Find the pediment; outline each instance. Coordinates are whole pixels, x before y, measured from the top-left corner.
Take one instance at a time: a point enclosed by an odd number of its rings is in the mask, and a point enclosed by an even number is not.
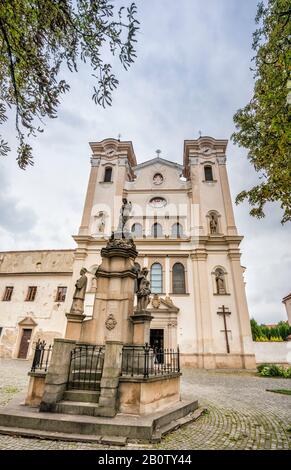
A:
[[[168,295],[164,298],[160,297],[158,294],[154,294],[151,298],[151,300],[149,306],[147,310],[151,311],[152,312],[158,311],[160,312],[165,311],[165,313],[178,313],[180,309],[176,306],[175,306],[172,300]]]
[[[145,168],[149,166],[154,166],[158,164],[158,165],[163,166],[167,166],[175,169],[181,171],[183,170],[183,166],[175,162],[161,158],[159,158],[157,157],[150,160],[149,160],[137,165],[134,169],[135,170],[139,170],[143,168]]]
[[[26,317],[17,324],[20,326],[34,327],[38,325],[37,324],[32,317]]]

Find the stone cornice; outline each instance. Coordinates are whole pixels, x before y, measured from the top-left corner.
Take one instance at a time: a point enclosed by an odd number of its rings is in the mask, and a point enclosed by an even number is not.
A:
[[[47,272],[32,271],[30,272],[0,272],[0,277],[4,277],[23,276],[38,276],[36,277],[43,276],[72,276],[72,271],[68,272],[49,271]]]

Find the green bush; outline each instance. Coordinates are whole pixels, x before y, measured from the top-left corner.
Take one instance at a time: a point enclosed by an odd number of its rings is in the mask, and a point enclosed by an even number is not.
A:
[[[277,364],[260,364],[257,368],[259,375],[266,377],[276,377],[291,378],[291,367],[285,368],[281,366],[275,365]]]

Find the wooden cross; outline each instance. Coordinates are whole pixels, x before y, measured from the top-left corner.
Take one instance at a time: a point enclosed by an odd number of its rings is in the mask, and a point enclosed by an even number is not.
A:
[[[228,337],[228,333],[232,331],[230,330],[228,330],[227,327],[226,320],[226,316],[231,314],[231,312],[227,311],[226,310],[224,305],[222,305],[221,309],[223,310],[216,313],[223,316],[224,324],[224,330],[220,330],[220,331],[225,333],[225,337],[226,343],[227,353],[230,353],[229,341]]]

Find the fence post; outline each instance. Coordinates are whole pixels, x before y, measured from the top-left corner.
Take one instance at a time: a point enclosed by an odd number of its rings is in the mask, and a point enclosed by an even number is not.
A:
[[[148,377],[149,375],[149,351],[150,349],[148,343],[145,343],[144,352],[145,350],[144,359],[144,378]]]

